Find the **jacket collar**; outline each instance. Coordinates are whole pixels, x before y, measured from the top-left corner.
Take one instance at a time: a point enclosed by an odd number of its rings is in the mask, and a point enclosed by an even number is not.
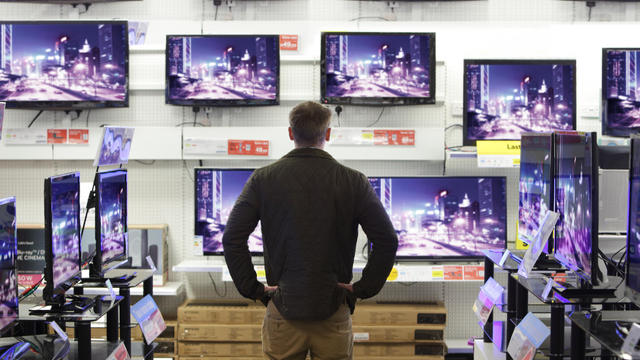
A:
[[[292,150],[284,156],[285,158],[302,157],[314,157],[323,158],[333,160],[335,159],[327,152],[323,150],[309,147],[299,148]]]

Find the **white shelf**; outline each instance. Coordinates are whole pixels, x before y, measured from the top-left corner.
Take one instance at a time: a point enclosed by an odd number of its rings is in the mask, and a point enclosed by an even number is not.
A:
[[[448,354],[472,354],[474,350],[473,346],[469,344],[467,339],[445,339],[445,343],[447,347]]]
[[[153,286],[153,296],[176,296],[184,291],[184,284],[181,282],[168,282],[162,286]],[[108,295],[108,288],[84,288],[84,295]],[[130,294],[133,296],[143,296],[143,286],[138,286],[130,289]]]
[[[484,343],[483,339],[475,339],[474,342],[474,349],[473,353],[474,355],[474,360],[501,360],[506,359],[506,353],[502,352],[495,348],[493,343]]]
[[[198,273],[205,272],[222,272],[226,265],[223,259],[218,257],[207,260],[186,260],[172,267],[173,272],[194,272]]]

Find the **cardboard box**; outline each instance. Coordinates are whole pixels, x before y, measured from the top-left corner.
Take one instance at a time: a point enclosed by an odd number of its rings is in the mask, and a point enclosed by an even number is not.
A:
[[[393,357],[393,360],[443,360],[446,358],[443,356],[423,356],[418,355],[414,356],[407,356]],[[358,356],[354,356],[354,360],[389,360],[389,358],[387,357],[382,357]]]
[[[181,355],[180,360],[261,360],[265,359],[262,356],[258,357],[243,357],[245,356],[237,357],[182,357]]]
[[[445,325],[413,325],[409,326],[373,325],[368,326],[353,326],[354,341],[359,342],[412,342],[418,340],[443,341]]]
[[[265,315],[266,309],[262,304],[252,303],[243,301],[227,302],[195,301],[189,300],[178,308],[178,322],[183,325],[196,323],[203,324],[252,324],[257,325],[262,324]]]
[[[198,341],[239,342],[261,342],[261,335],[262,325],[243,325],[215,324],[185,324],[179,323],[178,339],[182,341]]]
[[[168,321],[165,321],[166,327],[165,331],[162,332],[158,337],[158,339],[169,340],[177,339],[177,322],[172,320]]]
[[[362,304],[358,304],[352,317],[353,325],[407,325],[430,324],[446,324],[446,309],[441,303],[425,304],[385,304],[366,303]]]
[[[164,340],[156,339],[155,341],[158,345],[154,351],[154,354],[156,354],[156,356],[161,356],[158,354],[176,355],[178,350],[177,341],[173,340]]]
[[[393,356],[393,360],[398,356],[405,356],[428,355],[443,356],[445,353],[445,345],[441,342],[421,342],[417,343],[358,343],[354,344],[354,357],[358,358],[364,356],[369,357],[373,356],[386,357]]]
[[[181,357],[188,356],[204,356],[218,359],[218,356],[234,356],[261,357],[263,354],[261,343],[226,343],[204,342],[186,342],[180,341],[178,347],[178,352]]]

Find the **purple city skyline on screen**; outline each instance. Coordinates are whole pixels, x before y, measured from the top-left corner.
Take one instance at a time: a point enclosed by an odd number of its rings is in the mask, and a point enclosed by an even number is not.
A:
[[[18,308],[17,283],[17,275],[15,269],[2,269],[0,272],[0,331],[18,319]]]
[[[102,259],[102,265],[113,259],[125,254],[127,237],[126,230],[126,181],[127,177],[126,172],[119,172],[111,174],[104,174],[100,176],[99,192],[100,196],[100,227]]]
[[[630,288],[636,292],[640,293],[640,138],[631,138],[632,144],[631,162],[630,171],[631,175],[629,193],[629,200],[628,223],[629,225],[627,237],[627,261],[628,265],[626,275],[626,286]]]
[[[170,100],[276,100],[278,91],[279,53],[279,42],[277,36],[184,36],[168,37],[167,44],[168,96]]]
[[[504,249],[506,242],[506,183],[504,178],[485,178],[426,177],[422,178],[368,178],[390,217],[398,235],[399,241],[397,257],[441,257],[482,256],[482,251],[488,249]]]
[[[435,64],[431,64],[431,35],[409,34],[354,34],[348,35],[326,34],[325,51],[325,65],[326,86],[325,97],[351,98],[431,98],[430,79],[430,74]]]
[[[0,101],[19,102],[32,102],[45,101],[50,102],[109,101],[124,102],[127,97],[127,72],[126,65],[128,53],[125,24],[71,23],[5,23],[0,25]]]
[[[574,86],[575,70],[574,65],[529,63],[515,64],[475,64],[465,64],[466,108],[466,128],[468,140],[505,139],[519,140],[523,132],[549,132],[559,130],[573,130],[574,124],[575,90]]]
[[[592,270],[592,228],[594,221],[592,211],[592,207],[597,199],[592,199],[592,186],[594,186],[592,156],[591,135],[569,134],[556,134],[556,160],[555,191],[556,211],[561,214],[555,230],[554,245],[556,258],[570,269],[591,278]]]
[[[638,82],[640,77],[637,68],[640,57],[640,49],[635,50],[607,50],[605,54],[605,62],[606,70],[604,89],[606,95],[606,99],[604,105],[604,124],[605,134],[614,135],[626,135],[640,131],[640,89],[638,89]]]
[[[18,311],[17,284],[17,276],[15,270],[15,264],[17,256],[16,210],[15,198],[9,198],[5,199],[0,199],[0,331],[17,319]]]
[[[197,169],[195,182],[196,190],[196,219],[195,234],[203,237],[203,251],[205,255],[223,254],[222,238],[227,221],[235,203],[242,191],[253,170],[225,170]],[[257,253],[263,253],[263,245],[260,221],[254,231],[249,237],[248,244],[250,252]]]
[[[52,239],[53,261],[53,286],[57,287],[69,279],[80,271],[80,248],[79,207],[79,177],[70,177],[59,179],[52,179],[51,188]]]

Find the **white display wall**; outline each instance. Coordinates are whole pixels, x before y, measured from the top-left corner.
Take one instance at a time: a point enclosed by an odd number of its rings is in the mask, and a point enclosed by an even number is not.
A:
[[[233,1],[233,7],[221,6],[216,13],[212,0],[146,0],[138,2],[93,5],[87,10],[66,5],[18,4],[0,3],[0,20],[79,19],[121,19],[150,22],[146,45],[132,47],[130,57],[130,108],[84,111],[77,120],[62,112],[45,112],[33,127],[89,127],[94,135],[102,124],[136,126],[140,131],[134,141],[132,154],[137,160],[130,163],[129,220],[131,224],[169,224],[169,266],[191,259],[197,259],[192,250],[193,218],[193,167],[199,163],[195,159],[182,160],[181,141],[184,129],[175,125],[194,120],[191,108],[164,105],[164,40],[166,34],[268,33],[299,34],[300,51],[282,54],[281,81],[281,105],[272,107],[208,109],[198,115],[198,121],[211,125],[205,132],[213,134],[231,131],[220,127],[245,127],[249,138],[261,139],[261,127],[286,127],[288,111],[299,101],[320,99],[319,41],[321,31],[436,31],[437,57],[437,101],[435,105],[386,108],[375,127],[422,129],[424,136],[415,139],[419,143],[442,137],[445,126],[462,123],[462,66],[464,58],[552,58],[577,60],[577,92],[578,130],[599,130],[599,105],[601,82],[601,47],[640,47],[639,32],[640,4],[620,3],[599,3],[590,13],[584,2],[556,0],[490,0],[423,3],[400,2],[393,10],[383,1],[322,0]],[[43,223],[43,179],[50,175],[76,170],[82,171],[82,182],[92,181],[94,169],[88,160],[95,154],[88,149],[45,146],[44,154],[30,146],[10,148],[0,145],[0,196],[16,195],[18,199],[18,222],[23,223]],[[408,284],[390,283],[375,300],[419,301],[436,300],[445,301],[450,314],[446,335],[448,339],[481,335],[470,307],[478,290],[478,282],[456,283],[433,282]],[[445,169],[441,150],[433,151],[416,160],[387,160],[387,151],[382,147],[361,158],[344,161],[369,175],[441,175]],[[446,160],[446,175],[504,175],[508,177],[509,242],[514,240],[517,205],[517,170],[476,169],[474,158]],[[188,297],[217,298],[208,274],[169,273],[170,280],[185,281]],[[364,127],[378,119],[382,107],[345,107],[339,122],[334,120],[334,126]],[[7,110],[5,128],[26,127],[37,112],[22,110]],[[265,165],[269,161],[232,159],[204,160],[206,166],[248,167]],[[460,127],[446,131],[446,145],[462,145]],[[239,297],[231,283],[227,283],[227,298]],[[220,273],[213,275],[220,293],[224,293]],[[278,147],[287,146],[286,140],[277,140]],[[176,306],[165,298],[164,305]]]

